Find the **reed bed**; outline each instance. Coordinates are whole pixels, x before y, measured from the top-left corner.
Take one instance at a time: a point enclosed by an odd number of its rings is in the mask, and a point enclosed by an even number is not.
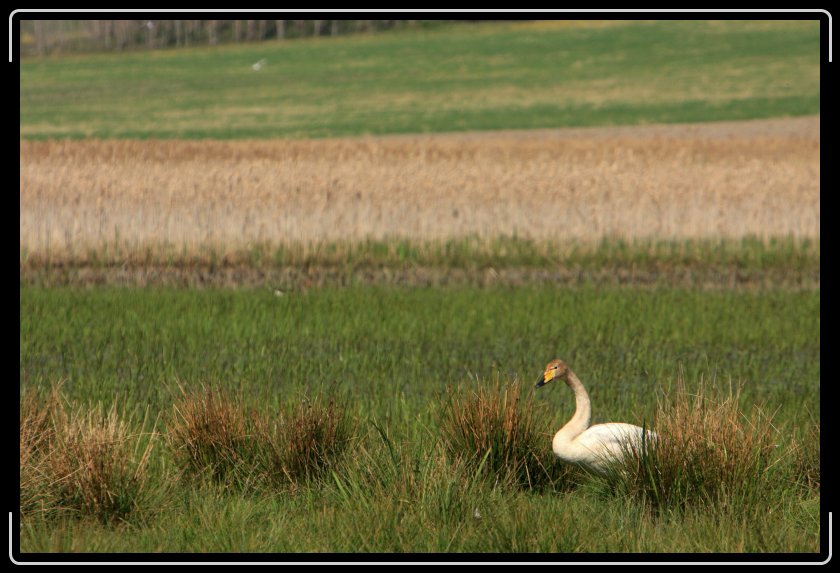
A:
[[[646,239],[736,238],[785,236],[818,238],[820,233],[820,161],[819,118],[791,120],[796,127],[783,132],[745,127],[742,136],[681,126],[634,133],[624,128],[607,137],[603,132],[498,132],[469,137],[461,135],[374,137],[304,141],[20,141],[20,249],[29,256],[82,257],[111,248],[142,255],[150,250],[184,254],[248,252],[256,245],[284,246],[309,243],[399,240],[436,241],[469,237],[490,240],[506,235],[536,240],[597,242],[604,237]]]

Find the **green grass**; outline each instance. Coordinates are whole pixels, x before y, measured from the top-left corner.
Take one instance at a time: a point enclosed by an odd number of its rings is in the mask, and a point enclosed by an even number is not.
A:
[[[747,382],[744,399],[774,398],[795,413],[801,406],[792,394],[814,407],[818,404],[820,292],[702,292],[673,289],[633,290],[534,286],[518,288],[475,288],[429,289],[359,287],[317,290],[277,297],[269,290],[65,289],[20,288],[20,384],[30,385],[66,378],[65,391],[73,398],[111,403],[115,399],[160,409],[178,395],[176,380],[222,385],[232,390],[243,389],[266,401],[309,389],[325,389],[333,382],[359,399],[360,411],[383,412],[406,397],[415,407],[473,374],[486,379],[498,371],[504,377],[534,377],[549,359],[561,356],[595,392],[596,418],[614,400],[611,415],[629,414],[639,404],[656,404],[651,393],[658,382],[674,377],[681,363],[689,379],[704,375]]]
[[[208,489],[186,493],[176,509],[162,510],[159,523],[146,526],[107,527],[93,522],[63,521],[56,524],[30,523],[21,526],[21,539],[27,552],[205,552],[210,548],[218,552],[260,552],[271,553],[316,552],[352,553],[365,552],[538,552],[550,553],[583,552],[664,552],[668,553],[747,552],[813,552],[818,542],[813,533],[818,526],[818,503],[787,502],[784,513],[744,512],[692,512],[687,515],[651,521],[634,507],[618,501],[607,502],[578,491],[563,495],[526,496],[484,489],[474,493],[478,501],[464,513],[446,519],[432,517],[434,504],[430,499],[421,505],[385,500],[366,512],[354,502],[337,502],[333,491],[307,493],[293,498],[271,497],[240,497]],[[479,508],[480,519],[475,518],[474,507]]]
[[[217,138],[319,137],[370,134],[732,120],[820,113],[819,22],[747,22],[663,21],[581,26],[568,23],[526,25],[510,23],[444,27],[433,31],[403,31],[372,36],[126,54],[30,58],[20,64],[20,137]],[[269,63],[258,73],[250,65],[263,58]]]
[[[271,291],[23,287],[20,291],[20,388],[48,389],[53,380],[65,379],[61,392],[78,407],[108,408],[115,403],[137,430],[171,432],[173,405],[181,394],[178,385],[215,387],[263,411],[287,411],[305,396],[334,395],[355,423],[352,451],[322,479],[293,489],[241,491],[202,481],[179,479],[174,451],[164,440],[156,440],[146,478],[148,501],[128,522],[107,524],[70,515],[25,519],[20,530],[22,551],[542,551],[813,552],[819,549],[819,486],[818,459],[813,471],[813,423],[819,421],[820,353],[820,291],[709,292],[674,289],[567,288],[529,286],[518,288],[461,288],[435,289],[356,287],[314,290],[276,298]],[[771,412],[780,443],[792,452],[775,475],[771,494],[735,507],[692,505],[652,516],[641,503],[619,496],[607,496],[584,475],[555,488],[528,490],[483,478],[480,468],[448,455],[441,438],[441,421],[448,402],[447,385],[468,395],[476,385],[492,387],[497,378],[524,380],[526,392],[549,358],[562,357],[579,374],[593,400],[593,422],[622,421],[640,424],[654,420],[658,396],[671,392],[681,366],[690,388],[702,377],[721,388],[740,381],[739,408],[748,413],[753,404],[764,403]],[[551,435],[572,413],[574,400],[566,388],[558,387],[533,396],[531,418],[549,451]],[[808,446],[799,457],[793,444]],[[148,411],[144,426],[136,414]]]

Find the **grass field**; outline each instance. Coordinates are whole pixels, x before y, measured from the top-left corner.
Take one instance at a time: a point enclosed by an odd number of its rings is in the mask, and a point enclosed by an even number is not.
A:
[[[588,385],[594,405],[594,421],[651,422],[658,394],[672,388],[680,367],[692,389],[702,376],[723,388],[742,384],[741,408],[762,402],[772,412],[780,451],[805,436],[819,415],[819,293],[716,293],[663,289],[651,292],[586,288],[561,290],[552,287],[421,289],[360,287],[278,297],[269,292],[217,290],[21,289],[21,385],[31,389],[64,378],[63,393],[75,405],[115,404],[138,432],[145,413],[147,431],[170,432],[172,408],[180,392],[175,381],[191,389],[203,382],[274,413],[308,394],[338,394],[356,421],[355,455],[334,469],[344,481],[327,480],[298,489],[239,493],[180,478],[165,438],[158,438],[149,464],[149,498],[124,525],[103,525],[70,517],[24,520],[20,538],[23,551],[244,551],[818,551],[819,491],[798,485],[797,455],[787,452],[766,496],[746,507],[690,508],[653,517],[631,501],[605,497],[586,476],[554,493],[520,491],[481,480],[442,456],[439,413],[448,402],[446,386],[467,397],[479,385],[518,378],[531,385],[547,360],[562,355]],[[572,394],[561,386],[536,393],[534,407],[546,451],[553,431],[572,414]],[[370,467],[380,467],[384,490],[352,490]],[[419,474],[414,487],[401,483],[413,466]]]
[[[20,523],[16,525],[23,554],[59,552],[510,552],[823,553],[820,478],[820,68],[818,22],[609,22],[492,23],[353,37],[126,54],[28,58],[20,65]],[[564,465],[552,455],[552,435],[574,413],[575,399],[563,383],[533,389],[547,361],[565,359],[591,393],[594,423],[621,421],[656,429],[664,438],[604,478]]]
[[[745,119],[819,113],[820,98],[819,25],[818,21],[783,22],[755,21],[703,22],[694,21],[618,22],[601,23],[513,23],[444,28],[428,32],[402,32],[373,36],[144,53],[25,59],[20,66],[20,138],[79,137],[114,138],[241,138],[310,137],[595,125],[621,125]],[[263,58],[267,65],[257,73],[250,66]]]

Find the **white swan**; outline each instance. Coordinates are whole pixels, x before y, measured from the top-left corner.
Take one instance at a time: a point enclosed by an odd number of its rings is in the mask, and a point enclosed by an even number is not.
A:
[[[538,388],[558,379],[562,380],[575,392],[576,410],[574,415],[555,435],[552,442],[553,452],[562,462],[579,465],[596,473],[605,474],[609,463],[621,459],[625,453],[634,447],[640,446],[642,438],[655,440],[659,437],[653,432],[631,424],[623,423],[612,423],[598,424],[590,427],[591,410],[590,399],[584,387],[573,371],[560,359],[549,362],[536,387]]]

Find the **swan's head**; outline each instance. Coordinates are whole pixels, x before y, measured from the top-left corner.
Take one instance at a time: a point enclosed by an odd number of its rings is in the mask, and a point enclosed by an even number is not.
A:
[[[565,380],[569,372],[568,366],[561,360],[555,359],[547,364],[543,374],[537,382],[536,387],[538,388],[556,380]]]

